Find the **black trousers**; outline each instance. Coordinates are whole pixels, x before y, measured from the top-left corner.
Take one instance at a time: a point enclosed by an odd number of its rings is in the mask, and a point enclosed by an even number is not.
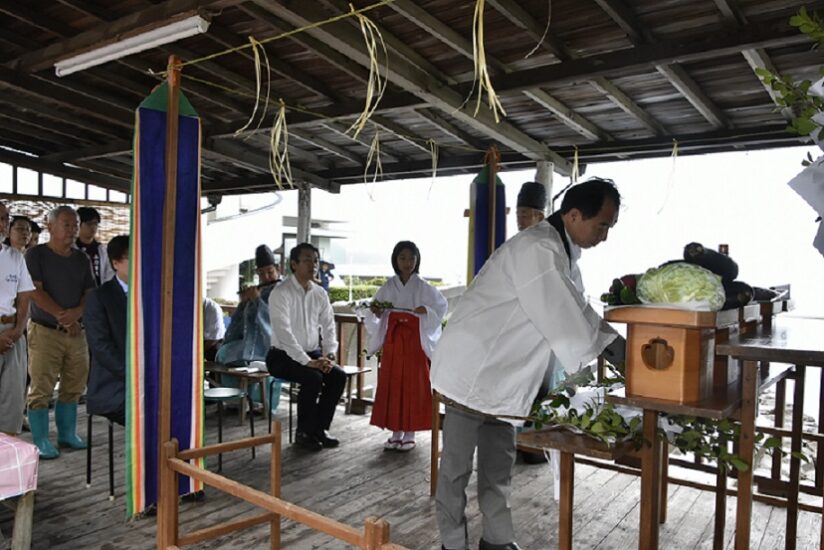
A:
[[[328,373],[302,365],[294,361],[285,351],[275,348],[270,348],[266,358],[267,370],[275,377],[299,384],[297,431],[309,434],[316,434],[329,429],[338,403],[345,388],[346,378],[344,371],[336,366]],[[311,358],[315,359],[321,356],[319,351],[308,352]]]

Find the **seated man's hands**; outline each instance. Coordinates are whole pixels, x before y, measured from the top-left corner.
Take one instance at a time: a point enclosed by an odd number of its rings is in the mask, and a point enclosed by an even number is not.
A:
[[[310,360],[306,365],[307,367],[319,370],[324,373],[329,373],[334,365],[332,361],[327,358],[319,358]]]

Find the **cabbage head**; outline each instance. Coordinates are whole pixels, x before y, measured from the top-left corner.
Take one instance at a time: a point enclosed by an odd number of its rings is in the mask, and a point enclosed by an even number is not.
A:
[[[719,311],[725,302],[725,293],[721,277],[702,267],[686,263],[678,262],[668,264],[648,270],[639,281],[637,287],[637,295],[642,303],[651,304],[678,304],[696,309],[708,309],[712,311]]]

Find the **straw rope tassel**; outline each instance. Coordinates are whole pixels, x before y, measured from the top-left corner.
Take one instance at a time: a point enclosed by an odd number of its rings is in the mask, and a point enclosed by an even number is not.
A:
[[[571,183],[576,184],[580,176],[579,159],[579,151],[577,145],[574,148],[574,153],[573,166],[571,174]]]
[[[295,187],[294,186],[288,152],[288,129],[286,119],[286,106],[281,98],[277,116],[276,114],[270,134],[270,171],[276,184],[282,191],[284,179],[291,189]]]
[[[545,40],[548,34],[550,26],[552,13],[552,0],[547,0],[548,7],[547,10],[547,20],[545,28],[543,34],[539,40],[530,52],[525,55],[524,59],[526,59],[533,55],[541,46]]]
[[[374,160],[375,168],[372,179],[372,183],[375,183],[383,174],[381,159],[379,129],[375,125],[373,139],[368,154],[364,171],[364,183],[368,183],[368,177],[369,169]]]
[[[353,137],[357,138],[376,109],[386,90],[388,78],[388,56],[387,49],[382,36],[376,25],[364,15],[357,13],[354,7],[350,3],[351,13],[358,19],[370,61],[364,110],[346,132],[354,131]],[[379,56],[382,50],[384,60],[384,73],[382,77]]]
[[[667,179],[665,193],[660,207],[656,213],[656,215],[660,215],[668,202],[674,183],[676,171],[676,162],[678,157],[679,149],[678,140],[673,139],[673,145],[671,155],[672,162],[670,172]]]
[[[496,122],[500,122],[500,117],[499,112],[506,117],[506,113],[492,84],[487,65],[484,42],[484,18],[485,0],[477,0],[476,3],[473,21],[473,45],[474,67],[474,80],[478,85],[478,94],[474,116],[479,112],[484,91],[486,89],[489,107],[492,112]]]
[[[266,94],[263,109],[255,129],[259,129],[262,122],[266,115],[269,103],[271,87],[270,86],[270,66],[267,54],[262,44],[250,35],[249,40],[253,50],[256,80],[256,85],[255,102],[251,116],[244,126],[234,132],[234,136],[236,137],[243,133],[254,121],[260,101],[262,76],[261,73],[261,65],[260,54],[262,51],[266,66]]]

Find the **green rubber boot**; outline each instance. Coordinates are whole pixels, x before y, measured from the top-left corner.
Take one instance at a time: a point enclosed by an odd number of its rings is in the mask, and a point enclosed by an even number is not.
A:
[[[58,401],[55,406],[55,418],[58,431],[58,446],[63,447],[68,447],[74,449],[87,449],[87,443],[78,436],[76,432],[77,410],[77,403],[66,403]]]
[[[48,408],[38,409],[33,409],[29,408],[28,413],[29,423],[35,445],[38,447],[41,459],[53,459],[58,457],[60,453],[50,442],[48,438],[49,430],[49,412]]]

